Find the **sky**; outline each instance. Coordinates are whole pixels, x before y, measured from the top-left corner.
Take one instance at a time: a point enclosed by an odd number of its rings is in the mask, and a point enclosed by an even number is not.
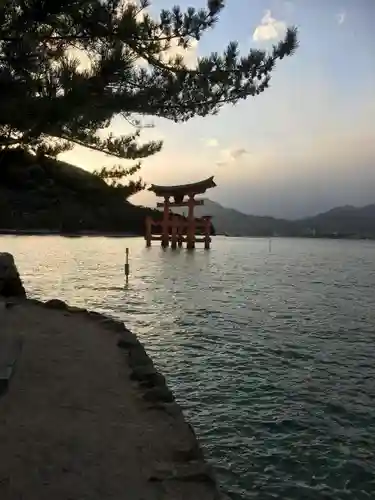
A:
[[[141,174],[146,183],[167,184],[183,184],[214,175],[217,187],[206,193],[209,197],[225,206],[238,209],[246,213],[294,218],[310,215],[341,205],[363,205],[375,202],[375,0],[228,0],[216,26],[185,54],[186,63],[193,65],[197,57],[224,50],[229,41],[236,40],[244,54],[252,47],[265,49],[282,38],[288,25],[298,26],[300,46],[295,55],[279,62],[272,74],[271,87],[261,94],[236,104],[224,106],[218,115],[192,119],[182,125],[162,119],[148,118],[155,128],[143,130],[141,140],[161,139],[165,142],[161,152],[144,160]],[[77,147],[61,156],[65,160],[89,170],[114,163],[109,157]],[[205,0],[152,0],[152,13],[178,3],[182,7],[205,7]],[[154,206],[157,200],[150,192],[145,191],[132,198],[133,203]],[[114,118],[111,129],[117,134],[130,133],[129,124],[121,118]]]

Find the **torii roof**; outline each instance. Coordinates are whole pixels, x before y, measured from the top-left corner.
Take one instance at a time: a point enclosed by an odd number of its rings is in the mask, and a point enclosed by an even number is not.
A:
[[[164,186],[156,185],[152,184],[148,191],[154,192],[158,196],[191,195],[201,194],[205,193],[207,189],[211,188],[216,187],[216,183],[214,181],[214,175],[208,178],[199,182],[181,185],[168,186]]]

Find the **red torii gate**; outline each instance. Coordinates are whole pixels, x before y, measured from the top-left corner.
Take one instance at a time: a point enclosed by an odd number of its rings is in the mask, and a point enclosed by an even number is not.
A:
[[[211,240],[211,216],[207,216],[199,218],[194,217],[194,206],[205,204],[203,199],[195,200],[196,195],[205,193],[207,189],[216,187],[213,176],[199,182],[184,185],[168,186],[151,185],[149,190],[153,192],[159,197],[164,197],[164,202],[158,202],[157,207],[163,207],[163,222],[155,221],[150,217],[146,217],[146,233],[145,237],[147,246],[151,247],[151,241],[161,241],[162,248],[168,247],[171,241],[171,248],[181,247],[185,241],[188,249],[195,249],[195,243],[204,242],[204,249],[209,249]],[[188,207],[188,214],[187,218],[180,215],[171,213],[170,207]],[[162,229],[162,235],[157,235],[153,234],[153,228],[161,225]],[[199,230],[204,235],[196,238],[196,230]],[[175,201],[170,201],[171,197]],[[187,195],[188,199],[184,200]]]

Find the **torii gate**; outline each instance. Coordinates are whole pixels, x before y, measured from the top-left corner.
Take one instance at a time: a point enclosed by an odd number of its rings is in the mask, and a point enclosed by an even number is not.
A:
[[[197,242],[204,242],[204,249],[209,249],[211,240],[211,216],[207,216],[199,218],[194,217],[194,206],[205,204],[203,199],[195,200],[196,195],[205,193],[207,189],[216,187],[213,176],[199,182],[184,185],[168,186],[151,185],[149,190],[153,192],[159,197],[164,197],[164,202],[158,202],[156,207],[163,207],[163,222],[155,221],[150,217],[146,218],[146,233],[145,237],[147,246],[151,247],[151,241],[158,240],[164,248],[169,246],[169,242],[171,242],[171,248],[182,247],[184,241],[188,249],[194,249]],[[188,207],[188,214],[187,218],[176,214],[171,213],[170,207]],[[162,225],[162,235],[153,235],[153,227]],[[200,230],[202,237],[196,237],[196,230]],[[175,201],[169,201],[172,196]]]

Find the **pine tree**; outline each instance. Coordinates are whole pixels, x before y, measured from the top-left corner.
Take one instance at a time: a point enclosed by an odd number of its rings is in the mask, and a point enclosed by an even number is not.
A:
[[[267,89],[276,61],[292,54],[297,46],[297,30],[289,27],[284,38],[268,52],[253,49],[246,55],[240,56],[237,42],[230,42],[222,56],[216,53],[198,59],[195,68],[187,67],[181,56],[167,56],[173,42],[184,49],[214,26],[224,6],[224,0],[208,0],[206,9],[189,8],[184,12],[177,6],[170,11],[162,10],[158,19],[154,19],[148,14],[149,0],[139,0],[137,4],[124,0],[0,0],[0,149],[21,146],[42,155],[55,155],[77,144],[122,159],[140,160],[161,150],[162,143],[158,141],[140,144],[138,139],[143,117],[161,117],[178,122],[217,113],[225,103],[236,104],[239,100],[257,95]],[[136,132],[128,136],[103,135],[101,130],[109,127],[112,117],[121,115],[135,126]],[[86,64],[82,67],[82,57]]]
[[[111,167],[103,167],[99,170],[95,170],[93,173],[104,181],[112,188],[116,190],[122,197],[126,199],[135,194],[145,189],[146,185],[141,178],[128,181],[125,185],[123,182],[127,177],[135,174],[141,167],[141,162],[138,162],[130,168],[126,168],[121,165],[114,165]]]

